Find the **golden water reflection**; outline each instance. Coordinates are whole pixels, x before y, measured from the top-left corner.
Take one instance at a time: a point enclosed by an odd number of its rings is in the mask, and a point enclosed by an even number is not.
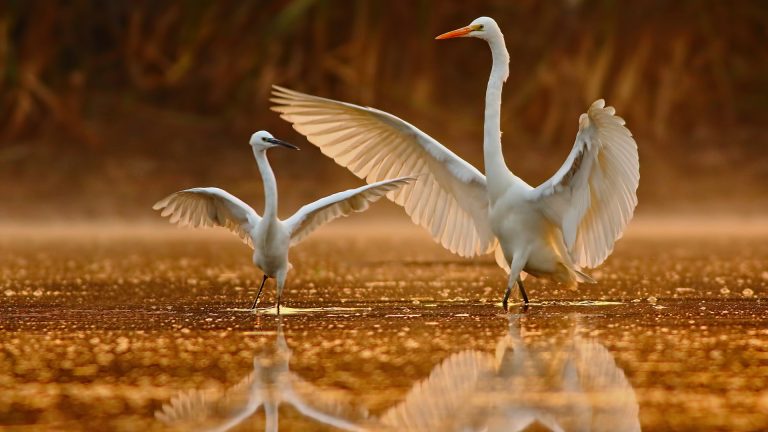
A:
[[[240,425],[255,421],[253,417],[261,408],[264,412],[264,431],[275,431],[279,429],[279,405],[290,405],[305,416],[318,422],[344,430],[357,431],[363,429],[355,424],[354,417],[362,418],[366,411],[348,410],[352,405],[352,398],[342,392],[317,387],[291,371],[289,365],[292,353],[285,339],[281,318],[278,317],[276,334],[274,343],[254,355],[252,372],[235,385],[222,392],[194,390],[180,393],[156,412],[156,418],[180,430],[227,431]]]
[[[494,354],[473,350],[459,352],[449,357],[434,368],[428,378],[414,385],[403,402],[388,410],[381,418],[382,423],[396,430],[505,431],[521,431],[536,423],[553,431],[639,431],[638,405],[633,388],[606,348],[595,339],[582,337],[578,330],[579,315],[572,315],[568,320],[568,336],[560,340],[524,335],[525,316],[513,315],[509,321],[509,332],[498,341]]]
[[[561,328],[556,338],[525,330],[526,315],[509,315],[509,331],[497,341],[495,354],[478,350],[459,351],[434,366],[428,377],[414,384],[402,401],[377,416],[368,415],[368,410],[343,391],[315,386],[290,370],[291,351],[285,337],[281,318],[277,318],[277,329],[274,343],[254,355],[252,372],[235,385],[222,392],[196,390],[179,393],[155,413],[158,419],[181,430],[226,431],[263,421],[254,415],[260,410],[264,411],[264,431],[279,430],[279,405],[289,405],[314,422],[341,430],[462,431],[522,431],[535,425],[553,431],[640,431],[638,403],[632,386],[610,352],[595,338],[583,336],[580,326],[582,316],[576,313],[551,322]]]

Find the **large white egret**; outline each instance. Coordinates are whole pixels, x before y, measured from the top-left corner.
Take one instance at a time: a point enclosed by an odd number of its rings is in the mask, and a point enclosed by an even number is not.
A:
[[[414,180],[410,176],[377,182],[331,195],[301,207],[296,213],[284,221],[277,218],[278,197],[275,177],[267,159],[266,150],[275,147],[283,147],[298,150],[296,146],[274,138],[268,131],[258,131],[251,136],[250,143],[264,184],[265,204],[263,217],[258,215],[256,211],[238,198],[221,189],[213,187],[191,188],[174,193],[159,201],[152,208],[156,210],[162,210],[162,217],[170,216],[170,222],[194,227],[217,226],[225,227],[237,235],[253,249],[253,263],[264,272],[263,280],[251,309],[255,309],[267,278],[274,278],[277,284],[276,309],[278,314],[287,273],[291,267],[288,258],[289,248],[296,245],[317,228],[339,217],[366,210],[372,202]]]
[[[436,38],[473,37],[485,40],[491,48],[493,63],[486,93],[484,135],[483,140],[485,175],[416,127],[388,113],[379,110],[304,94],[275,86],[273,93],[274,109],[327,155],[370,183],[393,176],[420,174],[417,181],[402,188],[392,199],[402,206],[415,223],[429,230],[434,239],[452,252],[468,257],[495,252],[496,262],[510,274],[502,303],[506,310],[509,295],[516,282],[526,304],[528,299],[521,280],[522,272],[576,286],[577,282],[594,282],[580,268],[595,267],[607,258],[632,216],[637,202],[636,191],[639,181],[639,162],[636,144],[621,118],[602,99],[593,103],[579,119],[579,128],[573,148],[563,165],[549,180],[534,188],[512,173],[505,163],[501,146],[500,113],[502,86],[509,73],[509,57],[501,31],[493,19],[481,16],[466,27],[441,35]]]

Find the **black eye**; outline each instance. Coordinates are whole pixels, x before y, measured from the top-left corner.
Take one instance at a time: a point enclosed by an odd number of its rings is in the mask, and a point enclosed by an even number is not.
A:
[[[477,30],[482,30],[484,29],[484,25],[478,25]]]
[[[262,137],[262,141],[264,142],[268,142],[267,141],[266,137]]]

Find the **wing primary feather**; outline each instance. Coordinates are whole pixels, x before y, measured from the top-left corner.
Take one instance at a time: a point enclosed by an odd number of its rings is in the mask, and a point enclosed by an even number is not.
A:
[[[371,184],[390,178],[413,174],[425,170],[430,173],[415,186],[408,185],[395,192],[390,192],[385,195],[399,205],[404,206],[414,222],[427,229],[440,244],[465,256],[472,256],[491,252],[495,243],[488,218],[486,181],[480,172],[433,139],[412,125],[392,115],[379,110],[309,95],[275,86],[272,93],[273,109],[325,154]],[[455,227],[453,231],[445,228],[450,226]],[[445,205],[439,201],[451,201]]]

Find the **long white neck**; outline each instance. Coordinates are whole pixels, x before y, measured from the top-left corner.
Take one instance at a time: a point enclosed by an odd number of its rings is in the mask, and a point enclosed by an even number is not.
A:
[[[264,194],[265,204],[263,218],[265,220],[277,220],[278,200],[276,182],[274,174],[269,164],[265,150],[254,150],[254,155],[263,181],[264,189]]]
[[[491,37],[487,41],[491,50],[493,63],[487,87],[485,105],[484,142],[483,140],[485,173],[490,185],[493,178],[498,178],[508,175],[510,172],[504,160],[501,144],[500,112],[502,100],[502,87],[509,74],[509,55],[505,45],[503,36],[499,31],[498,36]]]

